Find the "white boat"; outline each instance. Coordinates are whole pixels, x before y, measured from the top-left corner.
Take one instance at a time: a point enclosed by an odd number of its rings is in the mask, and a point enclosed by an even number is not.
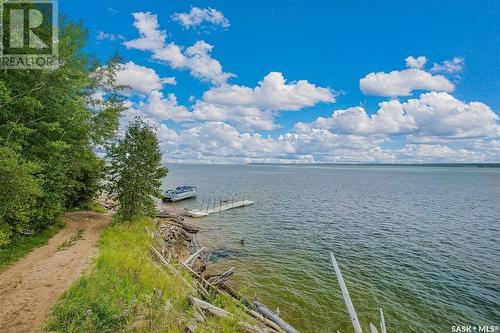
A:
[[[167,190],[164,195],[163,200],[165,202],[174,202],[194,197],[196,197],[196,187],[194,186],[188,185],[178,186],[175,190]]]

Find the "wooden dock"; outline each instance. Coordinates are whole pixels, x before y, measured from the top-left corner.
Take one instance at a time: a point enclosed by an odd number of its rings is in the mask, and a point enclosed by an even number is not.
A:
[[[187,213],[188,216],[193,217],[202,217],[236,208],[248,206],[254,204],[254,202],[249,200],[241,200],[239,201],[230,201],[222,202],[224,201],[216,202],[212,205],[206,207],[201,210],[189,210]]]
[[[211,214],[220,212],[236,208],[252,205],[254,204],[254,202],[249,200],[240,200],[242,201],[230,202],[222,202],[218,205],[216,204],[213,206],[205,210],[206,213]]]

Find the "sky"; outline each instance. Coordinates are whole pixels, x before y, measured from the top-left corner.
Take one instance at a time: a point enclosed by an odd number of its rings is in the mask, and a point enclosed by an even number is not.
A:
[[[422,163],[445,162],[500,162],[500,1],[177,1],[172,0],[126,1],[89,0],[84,2],[60,0],[59,13],[75,20],[81,19],[89,32],[88,52],[105,62],[117,51],[124,57],[117,78],[118,83],[129,87],[121,92],[126,98],[127,110],[123,112],[121,122],[122,130],[134,116],[140,116],[155,126],[165,161],[171,163],[238,163],[261,162],[284,163]]]

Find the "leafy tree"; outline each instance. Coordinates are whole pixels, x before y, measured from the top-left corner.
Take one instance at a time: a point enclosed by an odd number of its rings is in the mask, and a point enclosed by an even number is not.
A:
[[[6,223],[11,226],[9,235],[26,230],[37,231],[54,223],[59,214],[68,208],[85,205],[94,198],[103,175],[105,164],[95,153],[96,147],[113,139],[118,126],[118,117],[123,108],[123,100],[119,93],[120,87],[114,84],[117,69],[120,58],[115,56],[104,66],[83,51],[88,35],[81,22],[73,22],[62,19],[58,37],[59,64],[53,68],[41,70],[0,70],[0,147],[3,151],[0,155],[0,179],[5,180],[13,173],[22,186],[3,187],[0,183],[0,190],[5,197],[19,198],[27,194],[26,189],[36,189],[29,198],[36,201],[22,206],[22,214],[4,214],[4,229]],[[0,201],[0,212],[11,211],[12,203]]]
[[[161,181],[167,174],[168,170],[161,165],[161,152],[159,146],[159,142],[153,129],[142,120],[136,117],[130,124],[124,138],[113,144],[109,148],[108,157],[110,160],[108,175],[109,185],[108,189],[109,193],[117,199],[120,205],[118,212],[118,216],[126,221],[130,220],[143,215],[149,216],[155,214],[155,204],[154,197],[159,198],[161,195],[160,189]]]

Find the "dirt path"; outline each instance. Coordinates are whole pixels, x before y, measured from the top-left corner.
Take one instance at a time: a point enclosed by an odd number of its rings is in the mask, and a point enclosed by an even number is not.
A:
[[[91,212],[73,212],[65,214],[66,226],[45,245],[36,249],[12,266],[0,272],[0,332],[42,332],[42,327],[58,297],[82,272],[88,263],[90,257],[97,253],[96,244],[102,232],[112,219],[110,215]]]

